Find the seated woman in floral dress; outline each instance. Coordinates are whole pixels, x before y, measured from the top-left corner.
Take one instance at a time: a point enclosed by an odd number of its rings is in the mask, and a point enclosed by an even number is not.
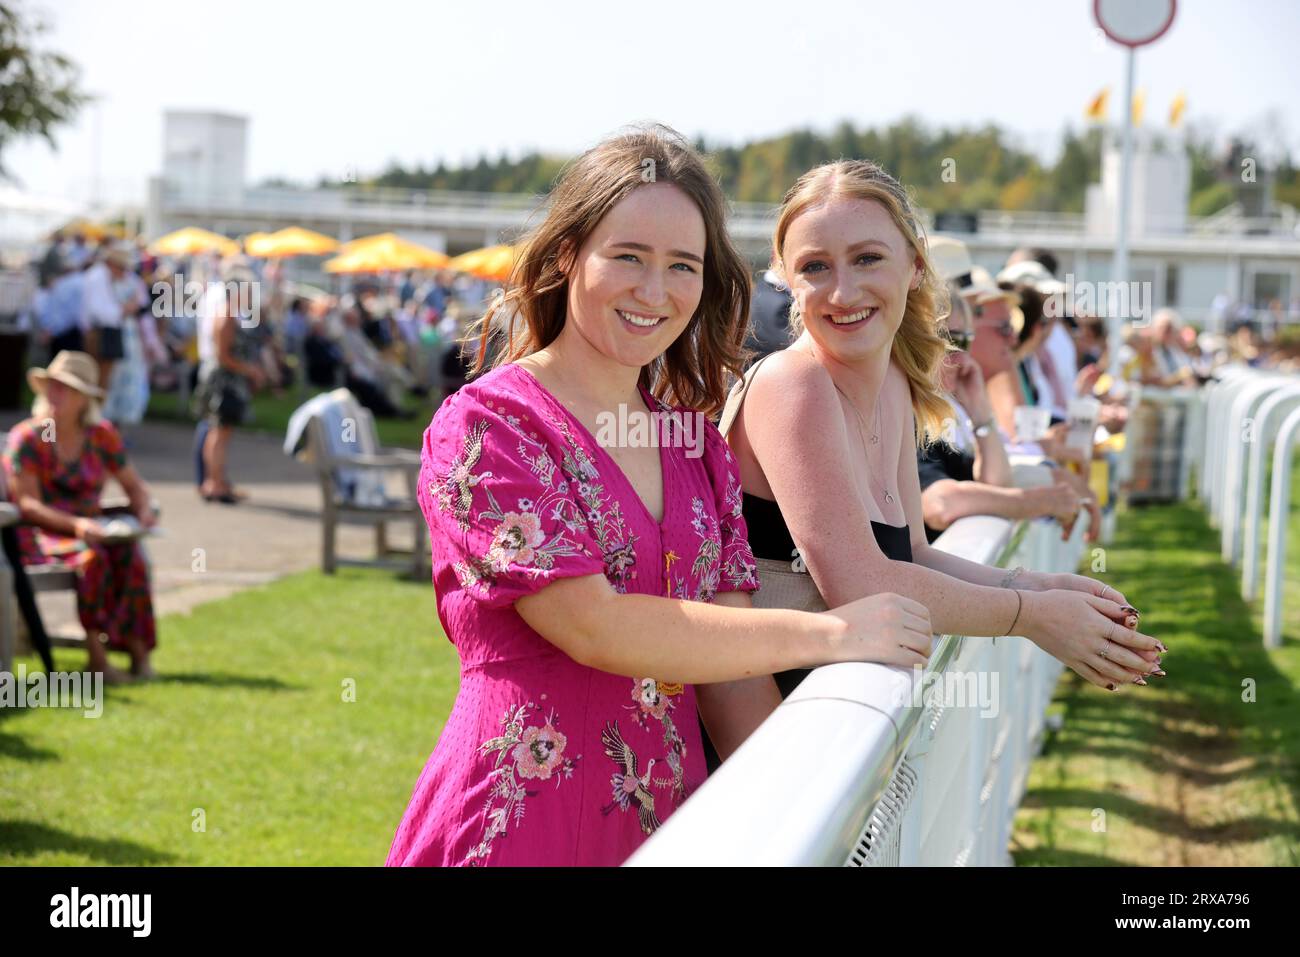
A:
[[[726,236],[723,197],[696,153],[673,131],[654,126],[612,138],[575,160],[555,188],[546,217],[524,245],[507,294],[486,316],[478,363],[496,335],[497,365],[444,402],[425,434],[419,497],[430,531],[438,615],[461,660],[460,693],[393,840],[388,864],[619,865],[705,780],[699,716],[722,757],[727,757],[779,702],[773,671],[847,660],[924,663],[933,640],[924,606],[886,594],[822,613],[750,608],[756,577],[743,519],[737,466],[716,428],[702,415],[722,407],[727,370],[739,374],[749,286],[748,270]]]
[[[75,571],[79,617],[86,631],[90,670],[103,673],[110,684],[130,679],[109,665],[101,635],[106,636],[107,648],[129,652],[135,677],[152,677],[149,656],[157,641],[146,563],[136,542],[106,543],[100,500],[107,477],[114,476],[129,496],[132,512],[146,528],[155,523],[147,487],[127,461],[121,437],[112,424],[100,418],[98,402],[104,392],[95,383],[99,372],[94,359],[85,353],[66,351],[57,354],[47,369],[31,368],[27,377],[36,396],[31,417],[11,429],[4,455],[12,498],[21,511],[24,524],[18,528],[23,565],[62,563]]]

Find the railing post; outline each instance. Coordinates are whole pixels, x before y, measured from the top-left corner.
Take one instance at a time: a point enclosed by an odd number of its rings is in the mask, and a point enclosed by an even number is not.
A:
[[[1283,574],[1286,557],[1286,535],[1289,512],[1292,449],[1300,430],[1300,408],[1290,413],[1281,426],[1274,450],[1270,513],[1270,526],[1265,590],[1264,637],[1266,647],[1275,648],[1281,645],[1281,617],[1283,594]]]
[[[1231,390],[1232,383],[1243,374],[1244,366],[1229,366],[1220,371],[1213,384],[1208,386],[1205,445],[1202,460],[1204,467],[1199,496],[1210,511],[1214,500],[1214,488],[1217,471],[1213,463],[1214,454],[1217,448],[1216,432],[1224,400]]]
[[[1194,467],[1198,485],[1203,482],[1205,455],[1205,417],[1206,407],[1205,396],[1199,391],[1188,401],[1184,426],[1184,437],[1178,485],[1178,497],[1180,501],[1188,501],[1191,493],[1191,478]]]
[[[1243,432],[1256,404],[1271,391],[1286,384],[1287,380],[1281,376],[1266,375],[1244,387],[1237,396],[1230,407],[1224,446],[1224,479],[1220,510],[1221,542],[1221,557],[1224,562],[1231,565],[1236,563],[1240,541],[1239,531],[1242,513],[1241,488],[1242,468],[1246,444],[1243,440]]]
[[[1243,535],[1242,593],[1244,600],[1252,601],[1257,597],[1260,562],[1259,557],[1259,536],[1264,499],[1263,490],[1265,468],[1264,455],[1270,436],[1269,424],[1275,414],[1289,404],[1300,400],[1300,380],[1271,394],[1260,407],[1257,413],[1256,441],[1252,445],[1247,465],[1246,482],[1247,488]]]
[[[1225,471],[1225,449],[1227,444],[1228,420],[1232,406],[1242,389],[1248,386],[1259,375],[1252,369],[1245,369],[1225,381],[1221,389],[1217,390],[1211,400],[1213,404],[1209,432],[1206,458],[1209,493],[1209,519],[1212,527],[1218,529],[1224,489]]]

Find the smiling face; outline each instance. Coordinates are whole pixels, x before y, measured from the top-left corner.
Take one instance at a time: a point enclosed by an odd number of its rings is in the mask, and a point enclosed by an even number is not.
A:
[[[699,305],[703,290],[703,267],[706,245],[706,229],[700,210],[684,192],[670,183],[652,183],[640,186],[616,204],[597,225],[566,270],[569,280],[566,329],[570,327],[600,354],[624,366],[643,367],[661,355],[686,328]]]
[[[846,364],[889,350],[903,318],[909,289],[920,280],[924,266],[884,206],[875,200],[846,197],[835,197],[806,209],[791,220],[780,255],[785,276],[807,332],[820,349]]]

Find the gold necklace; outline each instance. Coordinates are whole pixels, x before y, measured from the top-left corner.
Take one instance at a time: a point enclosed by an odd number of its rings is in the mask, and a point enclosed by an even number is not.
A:
[[[858,421],[860,438],[862,439],[867,460],[869,483],[874,477],[874,472],[871,466],[865,421],[859,409],[849,396],[840,389],[838,385],[834,385],[836,389],[853,410]],[[875,432],[871,434],[869,446],[878,446],[880,441],[881,397],[877,396],[875,423]],[[876,484],[884,495],[884,499],[887,504],[894,504],[895,498],[890,490],[883,482],[877,481]]]

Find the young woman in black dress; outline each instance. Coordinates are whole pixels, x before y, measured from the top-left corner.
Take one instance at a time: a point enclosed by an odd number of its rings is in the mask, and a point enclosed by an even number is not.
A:
[[[790,600],[810,610],[889,590],[926,605],[936,632],[980,636],[1025,635],[1089,681],[1113,690],[1160,672],[1161,643],[1137,631],[1138,613],[1116,589],[1086,576],[1000,569],[961,559],[930,547],[925,537],[915,446],[940,432],[944,418],[952,414],[939,389],[937,370],[946,348],[937,326],[946,309],[946,293],[929,264],[921,226],[904,188],[883,169],[867,161],[842,161],[816,168],[799,179],[781,205],[773,243],[773,268],[791,289],[793,344],[756,365],[732,394],[721,424],[740,463],[744,512],[755,557],[810,575],[812,588],[801,590],[766,576],[755,603]],[[807,672],[778,676],[787,695]]]

